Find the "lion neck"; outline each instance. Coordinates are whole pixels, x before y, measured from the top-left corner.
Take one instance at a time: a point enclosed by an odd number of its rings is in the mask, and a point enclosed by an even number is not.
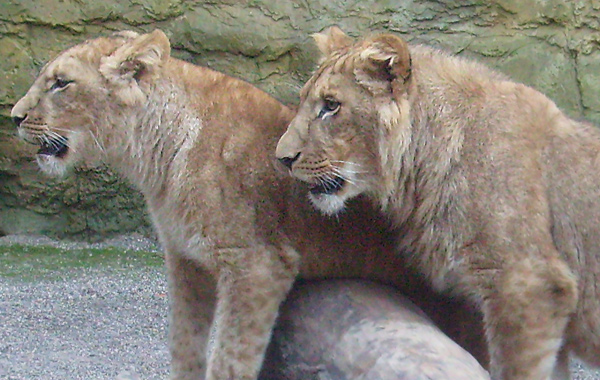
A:
[[[444,101],[444,91],[434,92],[435,85],[429,86],[429,81],[423,79],[419,70],[414,70],[413,75],[414,84],[408,97],[410,114],[409,125],[397,125],[405,131],[411,131],[403,136],[408,142],[402,149],[397,151],[382,169],[394,183],[393,187],[385,188],[379,200],[383,210],[395,226],[405,232],[399,242],[402,248],[409,252],[419,252],[423,254],[411,256],[426,275],[437,283],[447,275],[443,265],[433,266],[429,260],[438,252],[444,252],[443,257],[450,257],[460,243],[454,228],[467,229],[460,199],[467,193],[467,185],[463,174],[460,169],[461,156],[463,152],[464,132],[460,125],[452,122],[453,106]],[[399,146],[398,142],[388,139],[385,143]]]
[[[194,108],[186,106],[189,102],[187,94],[174,83],[168,81],[165,86],[156,89],[150,93],[145,103],[136,108],[131,114],[122,116],[122,124],[114,123],[113,135],[108,137],[106,142],[111,148],[107,150],[107,161],[111,167],[117,171],[139,189],[148,197],[155,197],[166,191],[168,181],[176,174],[178,164],[185,159],[190,148],[202,126],[200,118],[192,112]]]

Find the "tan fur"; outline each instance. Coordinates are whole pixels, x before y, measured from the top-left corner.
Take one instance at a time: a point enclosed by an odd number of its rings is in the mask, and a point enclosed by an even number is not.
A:
[[[60,176],[76,165],[103,162],[127,178],[144,193],[152,220],[166,253],[170,289],[171,309],[170,341],[173,379],[254,379],[257,375],[280,303],[298,274],[305,278],[368,278],[393,285],[414,293],[423,288],[418,280],[403,270],[402,259],[395,254],[385,227],[366,203],[359,205],[346,215],[336,220],[326,220],[307,205],[304,189],[286,175],[275,170],[273,153],[277,140],[293,116],[292,111],[261,91],[242,81],[170,57],[167,37],[159,31],[144,35],[124,32],[111,37],[95,39],[65,51],[45,67],[28,92],[13,108],[12,115],[20,123],[19,134],[28,141],[57,148],[68,139],[69,150],[59,156],[38,153],[38,161],[45,172]],[[207,335],[214,320],[216,333],[211,356],[205,360]],[[431,308],[443,314],[450,310],[440,308],[434,297],[429,297]],[[455,317],[450,314],[444,317],[450,322]]]
[[[294,177],[315,186],[328,181],[331,191],[319,190],[310,196],[316,207],[329,214],[338,213],[349,199],[359,194],[367,194],[399,228],[399,245],[407,257],[440,290],[463,294],[476,303],[484,313],[493,379],[541,380],[567,378],[567,353],[572,351],[591,364],[600,365],[600,233],[600,175],[598,169],[600,149],[600,132],[590,125],[568,119],[547,97],[524,85],[513,82],[479,64],[445,54],[423,46],[410,46],[397,36],[382,33],[350,44],[341,37],[339,28],[321,34],[317,40],[325,55],[324,62],[302,90],[300,110],[277,145],[277,156],[289,166]],[[345,41],[335,49],[335,41]]]

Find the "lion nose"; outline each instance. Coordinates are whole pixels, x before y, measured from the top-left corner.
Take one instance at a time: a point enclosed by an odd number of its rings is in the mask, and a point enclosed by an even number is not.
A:
[[[14,123],[18,126],[22,123],[25,118],[26,117],[14,116],[12,118]]]
[[[282,157],[277,159],[285,166],[289,169],[291,170],[292,168],[293,163],[297,160],[300,155],[300,153],[298,153],[293,157]]]

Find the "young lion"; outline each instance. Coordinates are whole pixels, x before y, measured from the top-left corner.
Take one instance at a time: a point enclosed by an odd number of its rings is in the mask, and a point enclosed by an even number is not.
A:
[[[60,176],[75,165],[102,161],[131,181],[143,194],[166,255],[170,288],[172,379],[252,379],[256,378],[279,306],[297,274],[307,278],[340,277],[369,278],[410,290],[417,289],[418,282],[405,282],[402,260],[394,251],[391,240],[366,203],[335,223],[325,220],[303,202],[304,194],[293,180],[286,181],[273,167],[272,151],[293,115],[290,110],[266,94],[245,82],[170,57],[170,45],[164,33],[156,31],[144,35],[128,32],[89,41],[67,50],[46,65],[28,92],[13,108],[12,114],[22,138],[41,147],[36,157],[42,171]],[[216,331],[211,357],[205,360],[206,340],[214,314]]]
[[[428,277],[437,289],[466,295],[480,307],[484,315],[493,379],[543,380],[568,378],[568,353],[572,351],[593,365],[600,365],[600,222],[600,175],[597,168],[600,158],[600,132],[590,125],[569,119],[547,97],[524,85],[515,83],[483,66],[421,46],[409,46],[399,36],[381,34],[355,42],[335,27],[314,37],[325,58],[321,66],[302,90],[300,109],[276,148],[276,156],[290,169],[293,176],[311,185],[310,197],[315,206],[329,215],[341,211],[348,199],[363,193],[371,197],[400,229],[400,247],[410,261]]]

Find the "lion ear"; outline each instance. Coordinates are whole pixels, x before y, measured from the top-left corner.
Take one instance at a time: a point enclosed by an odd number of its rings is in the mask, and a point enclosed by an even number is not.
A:
[[[111,54],[102,58],[99,69],[102,75],[115,87],[114,91],[124,104],[133,105],[146,99],[145,90],[160,71],[161,66],[167,61],[170,55],[170,44],[166,35],[161,30],[156,30],[150,33],[141,35],[130,34],[125,35],[130,38]]]
[[[375,79],[395,83],[399,80],[402,85],[409,80],[411,73],[411,60],[408,45],[402,38],[389,34],[382,34],[365,41],[364,46],[364,50],[359,54],[364,63],[363,70]]]
[[[170,44],[166,35],[161,31],[157,29],[150,33],[136,36],[125,43],[109,56],[103,58],[100,70],[107,79],[115,81],[127,81],[134,80],[138,81],[147,76],[153,76],[170,56]]]
[[[353,42],[352,38],[346,35],[338,26],[333,26],[328,28],[322,32],[312,34],[313,39],[314,39],[317,46],[321,52],[324,56],[328,56],[335,51],[342,49],[351,45]]]

